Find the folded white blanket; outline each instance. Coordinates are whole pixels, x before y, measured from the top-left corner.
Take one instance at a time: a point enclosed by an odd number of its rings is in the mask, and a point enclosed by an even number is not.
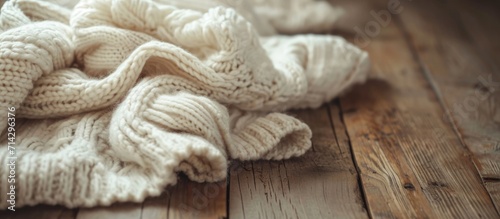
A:
[[[367,54],[339,37],[320,35],[303,35],[285,36],[276,34],[321,30],[331,27],[341,12],[325,3],[311,0],[290,1],[198,0],[100,0],[64,1],[13,0],[5,2],[0,15],[0,130],[2,134],[0,149],[1,164],[15,163],[14,173],[4,164],[0,173],[0,208],[10,207],[7,195],[15,185],[15,205],[60,204],[69,207],[107,205],[119,201],[143,201],[146,197],[159,195],[166,186],[176,184],[177,172],[184,172],[190,179],[201,182],[222,180],[226,177],[228,160],[284,159],[301,155],[311,146],[311,132],[307,125],[294,118],[278,112],[293,108],[317,107],[337,96],[351,85],[365,80],[369,64]],[[15,113],[15,126],[7,119]],[[7,139],[7,133],[15,132],[15,139]]]

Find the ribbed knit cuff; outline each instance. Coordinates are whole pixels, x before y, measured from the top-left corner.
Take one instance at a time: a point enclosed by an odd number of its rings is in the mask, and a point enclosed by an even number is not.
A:
[[[279,160],[301,155],[305,153],[311,146],[311,141],[312,133],[308,126],[299,120],[287,115],[279,113],[271,113],[264,117],[258,118],[233,136],[234,144],[228,146],[228,150],[230,157],[234,159],[246,160],[267,159]]]

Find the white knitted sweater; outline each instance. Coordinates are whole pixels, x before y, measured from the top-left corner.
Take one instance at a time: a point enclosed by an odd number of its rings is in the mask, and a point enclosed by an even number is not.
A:
[[[311,146],[311,132],[307,125],[294,118],[278,112],[293,108],[317,107],[333,98],[353,84],[365,80],[368,67],[367,54],[338,37],[314,35],[283,36],[275,34],[322,30],[330,27],[341,12],[327,4],[311,0],[290,1],[196,0],[83,0],[77,4],[73,1],[65,1],[11,0],[4,4],[0,16],[0,129],[2,136],[0,148],[0,207],[5,208],[10,205],[6,200],[11,185],[15,185],[16,207],[41,203],[62,205],[70,207],[105,205],[120,201],[142,202],[146,197],[159,195],[166,186],[176,184],[177,172],[184,172],[190,179],[201,182],[222,180],[226,177],[229,160],[284,159],[301,155]],[[12,173],[6,164],[15,159],[15,184],[8,181]],[[15,127],[8,123],[9,112],[15,114]],[[8,132],[15,132],[15,145],[7,137]],[[10,154],[9,144],[15,147],[15,155]]]

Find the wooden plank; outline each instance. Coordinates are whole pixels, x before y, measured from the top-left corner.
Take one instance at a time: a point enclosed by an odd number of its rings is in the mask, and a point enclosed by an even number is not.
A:
[[[358,185],[357,172],[353,164],[345,131],[340,120],[338,106],[331,105],[331,122],[326,106],[315,111],[296,111],[297,117],[310,125],[313,133],[313,148],[302,157],[284,161],[261,161],[243,164],[235,171],[231,171],[229,209],[230,218],[368,218]]]
[[[169,201],[168,212],[167,211],[168,218],[191,218],[210,219],[214,218],[218,219],[227,218],[226,198],[227,196],[227,186],[226,181],[223,181],[215,183],[197,183],[190,181],[185,177],[181,177],[176,187],[170,190],[171,196]]]
[[[38,205],[38,206],[29,207],[17,208],[15,212],[10,211],[0,211],[0,218],[5,219],[23,219],[27,218],[48,219],[75,219],[78,209],[69,209],[59,206]]]
[[[79,219],[104,219],[112,218],[135,219],[141,219],[142,203],[117,203],[110,206],[103,207],[85,208],[80,209],[76,218]]]
[[[453,1],[447,0],[446,2],[448,7],[451,8],[451,15],[454,19],[459,21],[460,24],[464,26],[467,33],[467,36],[472,38],[474,42],[478,47],[482,59],[488,61],[490,65],[493,65],[496,73],[499,73],[500,67],[500,42],[498,39],[500,35],[500,27],[498,23],[500,19],[500,1],[496,0],[484,0],[480,3],[472,1],[460,0]]]
[[[168,219],[168,210],[170,199],[169,190],[166,190],[161,196],[149,198],[144,201],[144,203],[118,203],[108,207],[104,207],[86,208],[80,209],[78,214],[77,219],[110,218],[114,217],[117,218],[133,218],[138,219],[142,218],[155,219]]]
[[[493,180],[495,181],[487,181],[485,182],[485,186],[489,193],[493,201],[496,205],[498,211],[498,203],[500,203],[500,182],[497,180]]]
[[[465,149],[449,124],[443,116],[444,113],[437,98],[423,74],[423,69],[414,58],[402,33],[392,21],[385,25],[379,25],[379,31],[366,47],[372,57],[374,76],[378,78],[354,90],[347,96],[340,99],[345,123],[351,140],[352,148],[360,173],[369,211],[372,217],[379,218],[497,218],[498,214],[481,181],[471,160],[469,151]],[[382,5],[373,11],[386,10],[386,6]],[[405,5],[402,14],[406,14],[410,5]],[[392,16],[397,22],[397,16]]]
[[[500,73],[500,42],[498,38],[500,35],[500,29],[498,22],[500,19],[500,2],[490,0],[483,4],[479,4],[468,1],[459,0],[454,2],[447,1],[447,5],[458,13],[461,22],[477,47],[482,59],[488,62],[492,69],[492,73],[497,80]],[[499,175],[500,171],[500,141],[498,135],[500,135],[499,126],[495,128],[488,126],[482,126],[483,130],[483,134],[486,128],[489,135],[489,139],[483,139],[482,145],[486,145],[486,150],[480,154],[476,153],[478,166],[485,181],[485,185],[492,199],[496,206],[498,212],[500,212],[500,179]],[[493,112],[489,114],[491,121],[498,123],[500,120],[500,110],[497,106],[500,102],[500,87],[496,86],[494,91],[490,88],[493,98],[493,105],[491,99],[488,106]],[[468,147],[472,147],[465,138]],[[469,129],[463,128],[464,132]],[[482,105],[487,104],[486,100]],[[481,126],[480,124],[475,126]]]
[[[497,23],[500,18],[498,4],[488,0],[486,4],[479,4],[468,1],[455,1],[446,3],[441,1],[417,1],[402,14],[403,28],[406,30],[415,52],[419,60],[427,68],[424,72],[433,85],[433,89],[439,94],[439,98],[448,111],[443,117],[450,116],[462,141],[473,154],[474,162],[482,178],[489,181],[500,181],[500,70],[497,65],[500,61],[498,37],[500,33],[500,28]],[[500,183],[493,183],[486,187],[499,212],[500,212],[499,194],[494,192],[499,190]]]
[[[214,183],[198,183],[190,181],[187,177],[181,176],[176,186],[167,189],[161,196],[149,198],[142,203],[120,203],[107,207],[99,207],[87,209],[80,209],[76,219],[98,219],[117,218],[138,219],[142,218],[153,219],[182,218],[226,218],[226,185],[225,181]]]
[[[171,199],[170,192],[172,191],[167,189],[161,196],[146,199],[142,207],[142,218],[145,219],[167,219],[168,217],[168,213],[170,202],[170,197]]]

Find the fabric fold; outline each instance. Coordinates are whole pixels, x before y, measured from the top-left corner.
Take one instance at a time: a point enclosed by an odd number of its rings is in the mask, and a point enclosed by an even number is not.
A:
[[[146,38],[145,34],[154,39],[174,44],[195,57],[208,69],[210,76],[223,79],[220,87],[232,91],[228,99],[216,99],[225,104],[233,104],[244,110],[284,110],[292,108],[316,107],[332,98],[347,86],[364,81],[366,74],[367,54],[339,37],[327,36],[282,36],[263,38],[263,45],[252,25],[230,8],[217,7],[209,9],[205,14],[193,10],[177,9],[170,5],[163,5],[150,1],[133,2],[135,1],[85,0],[76,7],[70,24],[76,31],[76,42],[90,42],[86,45],[78,45],[77,54],[87,71],[95,72],[91,69],[87,70],[87,66],[107,66],[112,69],[117,66],[109,65],[109,59],[91,59],[111,52],[116,46],[105,47],[101,46],[103,40],[113,41],[107,45],[120,44],[124,48],[134,49],[136,40],[124,42],[117,37],[106,38],[92,34],[97,32],[95,24],[108,26],[108,35],[116,35],[115,28],[131,30],[126,33],[127,39]],[[323,98],[308,99],[308,90],[316,94],[328,92]],[[116,59],[116,63],[121,63],[128,53],[124,52]],[[305,97],[309,100],[293,104],[295,100]],[[322,81],[319,88],[313,87],[320,84],[313,81]],[[132,14],[135,16],[127,17],[122,14]],[[99,69],[100,73],[111,69]],[[311,60],[302,60],[308,56]],[[290,46],[297,50],[289,50]],[[333,92],[327,90],[334,88]]]
[[[6,136],[8,109],[16,108],[15,183],[8,182],[11,173],[7,165],[0,169],[0,192],[6,194],[12,185],[16,187],[16,207],[40,204],[59,204],[68,207],[89,207],[127,201],[140,202],[148,197],[160,195],[165,188],[176,183],[178,172],[185,173],[191,180],[199,182],[219,181],[226,177],[228,164],[231,160],[280,160],[303,155],[311,146],[311,131],[305,123],[281,112],[295,108],[314,108],[336,97],[352,85],[365,80],[369,65],[367,53],[337,36],[304,35],[284,36],[279,33],[329,28],[339,15],[337,9],[326,4],[308,0],[300,0],[280,9],[286,1],[276,0],[272,2],[228,0],[199,1],[195,0],[84,0],[80,1],[56,0],[48,1],[10,0],[2,6],[0,18],[0,132]],[[7,163],[13,160],[8,138],[0,139],[0,162]],[[0,196],[0,208],[8,207],[7,196]],[[301,16],[291,17],[285,14],[305,8]],[[267,15],[267,10],[278,10],[276,16]]]
[[[308,126],[302,122],[292,117],[279,113],[273,113],[265,115],[259,115],[255,113],[244,113],[233,110],[231,117],[234,133],[234,144],[228,146],[228,151],[231,157],[235,159],[246,160],[266,159],[273,160],[279,160],[301,155],[310,148],[312,133]]]
[[[122,103],[113,111],[98,111],[62,119],[42,120],[30,120],[19,127],[17,150],[18,175],[16,180],[20,198],[17,205],[33,205],[38,203],[61,204],[69,207],[84,206],[107,205],[119,201],[142,201],[147,197],[160,194],[165,186],[176,184],[176,172],[183,172],[192,180],[200,182],[221,180],[226,177],[228,159],[254,160],[259,159],[281,159],[302,154],[311,146],[310,141],[311,133],[308,126],[293,118],[279,113],[260,115],[244,112],[230,116],[226,108],[214,101],[204,97],[177,91],[166,86],[159,86],[153,77],[142,80],[130,92]],[[231,124],[248,117],[257,118],[238,125],[237,133],[231,132]],[[1,147],[0,153],[3,162],[7,162],[7,147]],[[5,186],[8,172],[2,171],[1,184]],[[273,132],[276,128],[281,131]]]
[[[19,108],[34,86],[33,84],[43,75],[49,74],[56,70],[69,66],[73,61],[73,45],[71,41],[71,31],[68,26],[58,22],[46,21],[42,22],[23,25],[6,31],[0,34],[0,71],[0,79],[1,83],[0,90],[0,114],[1,112],[0,132],[6,128],[7,124],[7,108],[12,107]]]

